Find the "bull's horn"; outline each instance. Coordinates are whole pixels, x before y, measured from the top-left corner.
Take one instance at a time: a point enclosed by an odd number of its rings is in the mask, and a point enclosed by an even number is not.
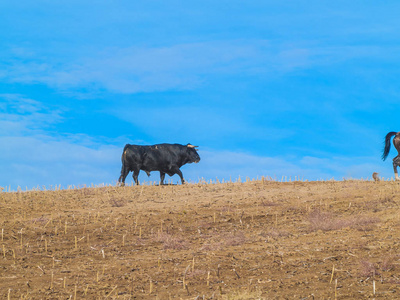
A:
[[[197,148],[200,146],[196,146],[192,145],[190,143],[186,145],[188,146],[186,147],[193,148]]]

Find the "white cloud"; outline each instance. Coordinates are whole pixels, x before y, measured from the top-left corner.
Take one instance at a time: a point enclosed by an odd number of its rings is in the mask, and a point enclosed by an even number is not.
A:
[[[18,186],[31,188],[37,186],[62,185],[65,189],[68,185],[115,184],[120,174],[121,163],[120,159],[122,148],[110,145],[96,146],[86,146],[66,140],[59,141],[47,136],[32,136],[30,137],[0,137],[0,144],[7,145],[3,150],[0,163],[3,167],[0,176],[1,185],[11,185],[14,189]],[[200,164],[188,164],[182,167],[182,171],[186,180],[190,182],[196,182],[200,179],[213,180],[231,180],[236,181],[240,176],[242,180],[265,177],[270,177],[279,181],[283,179],[322,180],[349,178],[370,178],[371,174],[376,171],[386,178],[392,177],[390,163],[384,164],[380,163],[379,158],[360,157],[356,158],[335,157],[331,158],[306,157],[300,158],[283,156],[279,157],[270,157],[240,152],[218,151],[211,149],[204,149],[200,147],[199,153],[201,157]],[[142,182],[159,181],[159,172],[152,172],[149,179],[143,171],[138,179]],[[180,183],[179,177],[176,175],[171,178],[167,177],[167,181],[171,180],[175,183]],[[132,183],[131,173],[127,179],[127,183]]]
[[[0,176],[1,185],[11,185],[14,187],[19,186],[31,188],[38,185],[43,186],[55,185],[62,184],[65,188],[69,185],[112,183],[119,178],[121,149],[111,145],[106,145],[99,147],[90,147],[71,143],[67,141],[55,141],[53,138],[44,136],[33,136],[31,137],[16,137],[12,138],[4,137],[0,137],[0,145],[7,145],[3,149],[0,162],[3,167]]]
[[[2,77],[13,82],[34,83],[44,83],[50,86],[63,89],[74,88],[81,88],[87,86],[105,88],[109,90],[124,93],[155,91],[174,89],[189,89],[195,87],[204,80],[204,76],[211,73],[237,72],[249,68],[253,61],[262,55],[262,50],[267,44],[263,41],[227,41],[176,45],[168,47],[155,47],[151,48],[139,47],[113,48],[97,51],[88,56],[76,57],[67,62],[58,57],[50,57],[42,58],[39,54],[33,57],[30,51],[19,51],[20,55],[27,52],[29,56],[10,60],[8,64],[3,66],[6,71]],[[16,55],[15,51],[12,56]]]
[[[12,82],[35,83],[43,83],[55,88],[66,90],[83,88],[88,89],[106,89],[113,92],[124,93],[130,93],[156,91],[193,89],[204,82],[210,80],[210,76],[216,76],[225,74],[242,76],[248,74],[284,74],[300,68],[308,68],[313,65],[320,65],[336,63],[356,57],[382,54],[380,49],[375,47],[324,47],[301,45],[285,45],[264,40],[242,40],[214,41],[200,43],[180,44],[162,47],[138,47],[114,48],[95,50],[89,56],[85,54],[80,56],[72,57],[66,62],[60,57],[42,57],[38,54],[32,57],[31,51],[19,51],[20,59],[10,59],[8,64],[2,66],[5,72],[1,77]],[[30,54],[26,57],[22,56],[25,52]]]
[[[333,46],[329,45],[321,46],[315,41],[288,44],[275,40],[270,41],[257,39],[239,39],[235,40],[213,41],[158,47],[143,47],[135,46],[129,47],[94,49],[90,53],[86,50],[70,56],[67,61],[64,57],[49,54],[44,57],[30,49],[20,49],[16,52],[13,48],[8,51],[3,50],[7,63],[0,65],[4,71],[0,74],[0,78],[13,82],[30,83],[41,83],[60,90],[84,89],[89,91],[105,89],[112,92],[123,93],[129,93],[194,89],[205,82],[212,83],[214,76],[220,76],[226,74],[230,76],[257,75],[271,74],[275,77],[300,69],[306,69],[317,66],[334,65],[357,58],[386,57],[387,48],[382,48],[374,46]],[[393,48],[393,53],[397,53],[397,48]]]
[[[41,102],[31,99],[30,99],[18,94],[0,94],[0,135],[7,135],[7,136],[23,134],[29,132],[29,133],[36,132],[36,134],[43,131],[43,129],[52,124],[58,123],[62,120],[61,111],[58,109],[53,109],[45,107]]]
[[[62,121],[62,112],[56,108],[48,108],[42,103],[17,94],[1,94],[0,99],[0,142],[1,148],[0,163],[1,167],[0,178],[0,186],[4,185],[16,187],[18,186],[31,188],[36,186],[61,184],[65,187],[72,184],[77,185],[82,184],[103,183],[107,180],[111,180],[112,175],[117,179],[119,174],[121,149],[111,145],[102,145],[85,134],[57,134],[53,136],[47,131],[48,127]]]

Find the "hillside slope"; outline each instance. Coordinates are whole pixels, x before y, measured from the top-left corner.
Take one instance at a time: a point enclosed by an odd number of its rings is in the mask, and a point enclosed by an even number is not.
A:
[[[34,191],[14,193],[0,193],[0,288],[1,298],[46,299],[88,298],[93,299],[174,299],[331,299],[400,298],[400,251],[399,184],[392,182],[345,181],[311,182],[278,182],[261,180],[242,183],[192,184],[173,186],[145,186],[90,188],[56,191]]]

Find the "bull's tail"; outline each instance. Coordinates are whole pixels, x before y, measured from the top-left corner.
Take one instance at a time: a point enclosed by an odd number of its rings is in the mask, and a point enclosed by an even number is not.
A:
[[[125,153],[126,149],[131,145],[127,144],[124,146],[124,147],[121,159],[122,161],[123,163],[125,159]]]
[[[121,169],[121,173],[118,182],[122,182],[122,185],[124,185],[124,182],[126,177],[129,172],[126,168],[127,163],[126,160],[126,151],[129,145],[130,144],[126,144],[123,150],[123,152],[121,158],[122,165]]]
[[[389,132],[386,136],[384,141],[385,145],[383,152],[382,159],[385,161],[390,151],[391,143],[391,138],[398,132]]]
[[[123,170],[125,163],[126,165],[126,149],[128,148],[129,144],[126,144],[123,150],[122,157],[121,155],[122,168]]]

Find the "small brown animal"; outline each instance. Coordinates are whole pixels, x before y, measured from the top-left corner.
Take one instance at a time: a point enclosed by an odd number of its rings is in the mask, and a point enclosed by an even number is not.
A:
[[[380,173],[374,172],[372,175],[372,177],[376,183],[377,182],[380,181],[379,174]]]

